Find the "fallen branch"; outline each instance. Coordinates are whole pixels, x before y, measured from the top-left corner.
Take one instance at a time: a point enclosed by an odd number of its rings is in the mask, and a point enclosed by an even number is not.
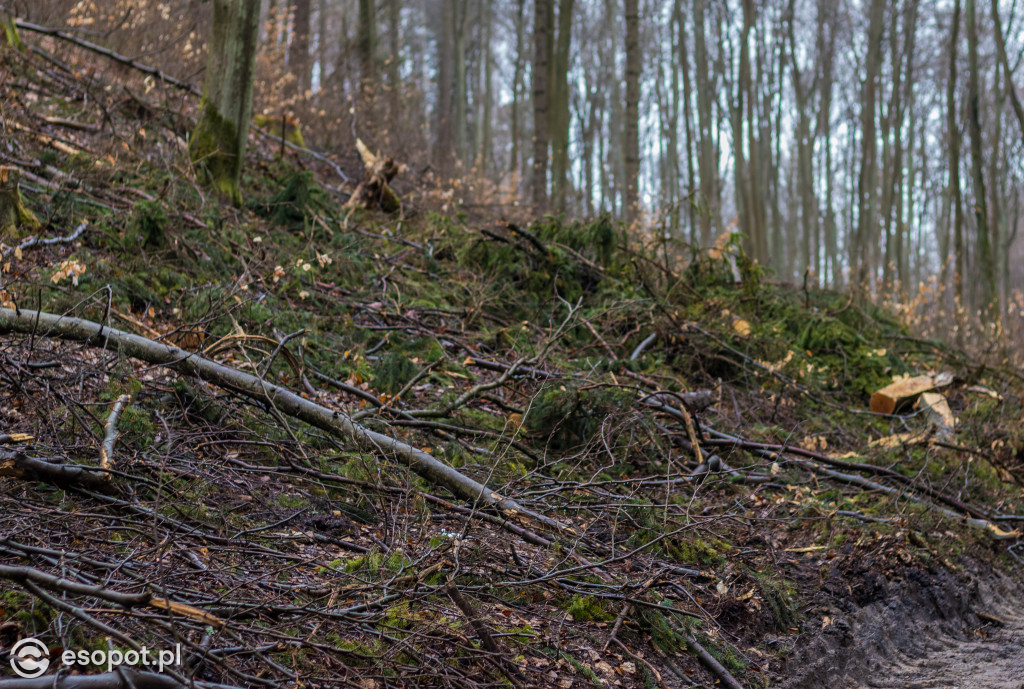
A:
[[[183,685],[170,676],[153,672],[145,672],[120,666],[116,671],[89,675],[43,675],[32,679],[12,678],[0,678],[0,689],[184,689]],[[203,686],[203,683],[196,682],[197,686]]]
[[[685,634],[684,637],[688,646],[697,656],[702,663],[713,673],[717,676],[723,686],[733,689],[743,689],[742,685],[713,657],[710,653],[689,634]]]
[[[0,453],[0,476],[11,476],[22,479],[39,481],[60,487],[75,486],[83,487],[103,493],[111,492],[109,475],[96,472],[85,466],[61,463],[54,459],[29,456],[20,451],[15,452],[5,451]]]
[[[123,394],[116,400],[112,410],[108,417],[104,427],[104,438],[101,447],[99,464],[101,468],[105,470],[110,469],[113,463],[113,450],[119,433],[118,428],[118,424],[123,411],[131,399],[131,395],[127,394]]]
[[[4,250],[1,254],[5,257],[16,251],[21,251],[39,246],[44,246],[62,243],[71,243],[78,239],[89,224],[83,221],[71,234],[63,237],[57,237],[42,239],[32,236],[24,240],[16,247],[10,247]]]
[[[21,20],[15,19],[14,23],[16,27],[60,39],[96,53],[149,75],[153,76],[169,84],[197,95],[201,95],[201,91],[193,85],[170,76],[153,67],[143,64],[98,45],[79,38],[60,30],[41,26]]]
[[[228,390],[253,398],[284,414],[339,437],[351,440],[364,450],[390,454],[431,483],[444,487],[462,500],[500,510],[508,517],[519,516],[533,520],[555,530],[575,534],[574,528],[528,509],[511,499],[504,497],[425,452],[399,440],[368,429],[352,421],[347,414],[314,403],[289,390],[169,344],[159,343],[149,339],[87,320],[34,311],[0,308],[0,334],[16,333],[32,334],[79,342],[165,367],[187,376],[196,377]]]

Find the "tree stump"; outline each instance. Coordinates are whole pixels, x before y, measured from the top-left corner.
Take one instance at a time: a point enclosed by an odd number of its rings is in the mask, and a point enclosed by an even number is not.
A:
[[[395,163],[392,159],[373,154],[361,140],[357,139],[356,144],[365,168],[365,178],[357,187],[350,199],[346,202],[345,207],[350,208],[356,207],[370,209],[378,208],[387,213],[394,213],[401,210],[401,201],[395,192],[390,188],[389,183],[401,170],[401,166]]]
[[[19,238],[18,228],[24,227],[33,230],[39,227],[41,223],[32,212],[25,207],[20,194],[19,185],[21,175],[19,169],[12,167],[0,166],[0,238]]]

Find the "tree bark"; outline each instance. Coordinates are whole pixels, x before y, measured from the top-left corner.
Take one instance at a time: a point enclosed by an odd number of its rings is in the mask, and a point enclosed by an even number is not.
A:
[[[867,39],[866,76],[862,91],[861,106],[861,162],[857,185],[857,205],[859,210],[855,240],[851,248],[851,269],[855,270],[854,290],[871,289],[874,277],[874,264],[873,257],[876,250],[873,246],[877,244],[877,177],[878,171],[875,117],[877,86],[881,65],[882,41],[885,0],[871,0],[869,26]]]
[[[213,0],[213,18],[199,121],[189,143],[190,157],[208,183],[237,206],[242,205],[239,183],[246,147],[252,107],[255,61],[258,43],[260,0]]]
[[[533,43],[534,53],[532,69],[534,124],[533,149],[532,200],[535,211],[542,213],[547,209],[548,196],[547,185],[549,130],[549,88],[548,83],[549,63],[549,22],[552,0],[534,0],[534,26]]]
[[[981,274],[981,311],[985,316],[990,317],[996,314],[995,268],[991,241],[988,202],[985,186],[983,166],[982,137],[980,118],[980,81],[978,57],[978,31],[976,19],[975,0],[966,0],[968,51],[968,126],[971,140],[970,149],[972,165],[974,211],[976,224],[979,267]]]
[[[625,19],[626,25],[625,48],[626,52],[625,81],[626,90],[625,101],[624,153],[625,165],[625,189],[624,206],[626,221],[633,222],[639,215],[640,148],[639,135],[639,104],[640,98],[642,50],[639,38],[639,0],[625,0]]]
[[[311,21],[311,15],[310,0],[293,0],[292,4],[293,16],[293,31],[288,55],[289,70],[295,78],[294,87],[295,93],[300,100],[304,99],[305,95],[311,84],[311,74],[309,56],[309,40]]]

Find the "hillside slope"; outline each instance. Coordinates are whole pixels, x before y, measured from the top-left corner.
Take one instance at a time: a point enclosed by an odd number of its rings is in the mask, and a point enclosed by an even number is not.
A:
[[[147,95],[78,78],[39,58],[2,55],[0,103],[6,133],[0,163],[22,170],[24,202],[45,223],[37,241],[4,237],[0,339],[0,646],[34,635],[55,650],[182,646],[187,662],[170,671],[201,686],[601,686],[772,685],[800,678],[807,645],[840,637],[837,648],[857,643],[845,618],[911,588],[922,593],[919,607],[957,605],[957,629],[984,627],[968,591],[981,570],[1018,566],[1024,450],[1019,374],[980,367],[941,343],[915,339],[891,314],[838,293],[796,291],[774,285],[728,235],[674,271],[612,220],[540,219],[529,225],[431,211],[412,188],[396,217],[346,209],[337,171],[358,178],[352,158],[332,165],[255,137],[240,210],[220,204],[194,180],[183,149],[195,103],[161,88]],[[948,372],[954,375],[940,390],[957,421],[948,433],[922,408],[885,416],[868,412],[868,396],[895,377]],[[195,371],[198,358],[256,377],[256,391]],[[324,423],[302,422],[270,385],[329,411]],[[37,310],[102,324],[91,339],[32,313]],[[110,327],[177,348],[147,360]],[[452,479],[476,481],[516,506],[461,494]],[[450,469],[446,479],[424,468],[422,455]]]

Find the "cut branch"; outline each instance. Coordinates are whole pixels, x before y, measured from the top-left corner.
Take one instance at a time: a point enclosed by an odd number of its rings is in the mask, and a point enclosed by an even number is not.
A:
[[[341,438],[349,439],[366,451],[391,455],[431,483],[446,488],[462,500],[500,510],[508,517],[520,516],[535,521],[555,530],[575,534],[573,528],[547,516],[529,510],[513,500],[502,496],[423,451],[389,436],[368,429],[356,423],[346,414],[314,403],[289,390],[177,347],[86,320],[41,312],[0,308],[0,334],[17,333],[56,338],[84,343],[169,368],[181,374],[201,379],[223,388],[257,400],[278,411]]]

